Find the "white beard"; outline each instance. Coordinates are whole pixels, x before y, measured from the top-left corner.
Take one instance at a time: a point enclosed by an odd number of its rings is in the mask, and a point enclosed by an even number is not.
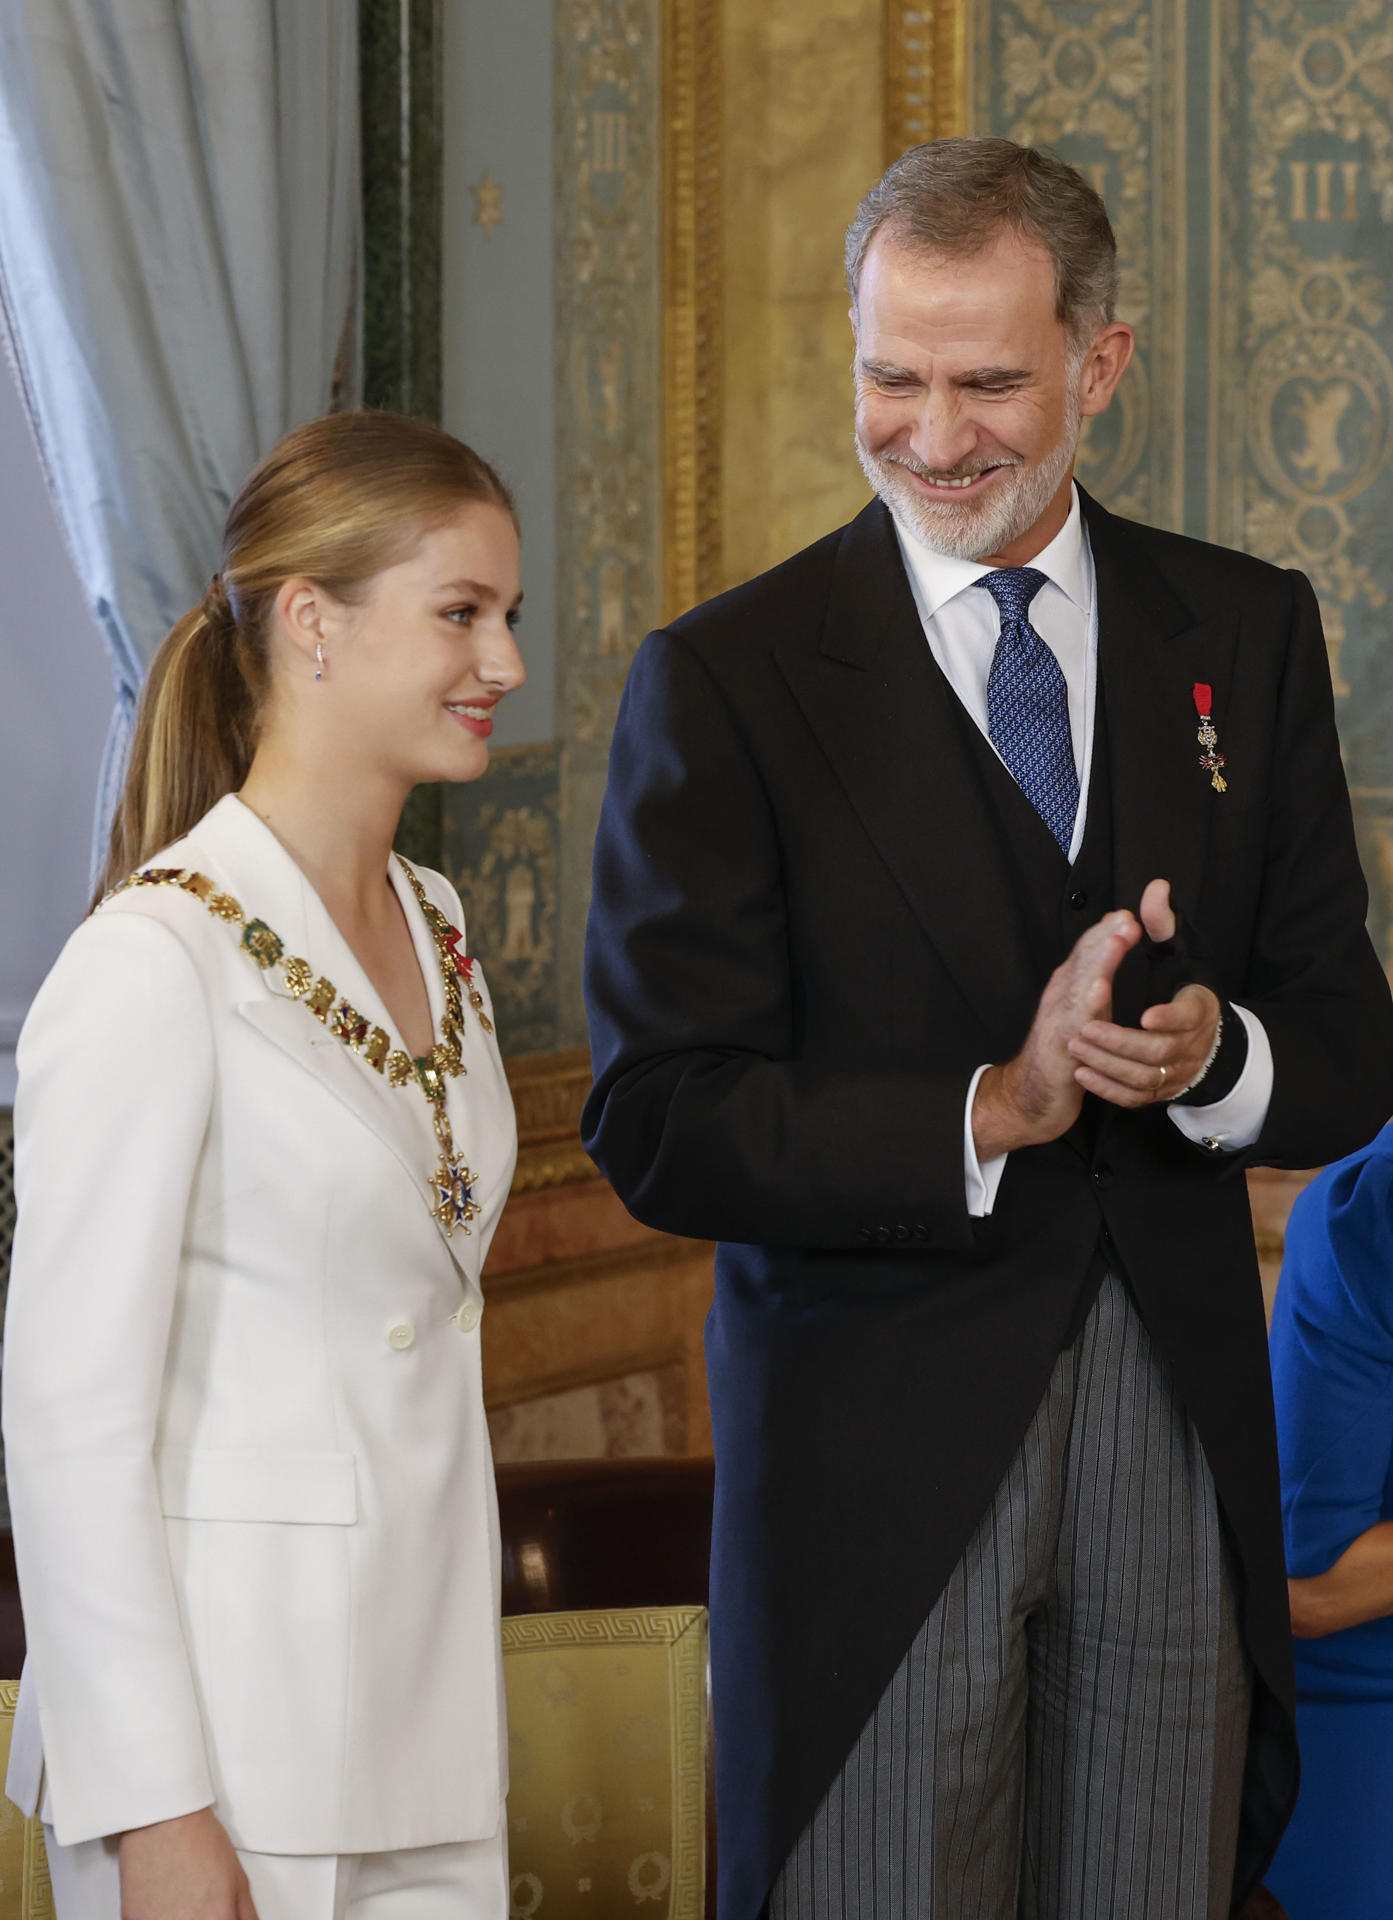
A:
[[[1074,462],[1082,421],[1082,409],[1076,396],[1070,395],[1062,437],[1054,447],[1034,466],[1021,462],[1001,469],[980,503],[926,499],[905,471],[927,477],[930,471],[912,456],[880,456],[871,454],[856,435],[857,455],[869,485],[897,517],[901,518],[930,550],[948,557],[977,562],[1003,550],[1027,532],[1043,515]]]

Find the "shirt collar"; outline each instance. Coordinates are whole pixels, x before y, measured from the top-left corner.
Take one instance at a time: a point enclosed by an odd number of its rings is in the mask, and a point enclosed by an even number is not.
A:
[[[893,518],[904,561],[915,582],[925,617],[931,618],[952,599],[994,570],[983,564],[947,556],[930,549],[897,515]],[[1080,611],[1088,615],[1092,605],[1092,573],[1078,488],[1071,484],[1071,506],[1065,524],[1039,555],[1028,563],[1057,585]]]

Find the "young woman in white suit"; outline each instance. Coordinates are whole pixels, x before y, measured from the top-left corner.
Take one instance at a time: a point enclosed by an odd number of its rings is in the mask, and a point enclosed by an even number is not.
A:
[[[507,491],[485,462],[435,427],[363,412],[312,422],[271,452],[231,508],[219,573],[154,661],[113,840],[107,896],[72,938],[36,1000],[21,1040],[16,1126],[19,1220],[5,1333],[4,1430],[28,1646],[7,1791],[45,1823],[60,1920],[504,1920],[508,1907],[496,1504],[480,1380],[481,1265],[510,1185],[517,1137],[482,973],[468,957],[459,900],[447,881],[392,854],[400,812],[415,783],[480,777],[497,702],[525,678],[512,630],[520,599],[518,534]]]

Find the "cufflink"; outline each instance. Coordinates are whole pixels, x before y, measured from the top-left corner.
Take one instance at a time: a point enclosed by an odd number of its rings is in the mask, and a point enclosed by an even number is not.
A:
[[[1202,1137],[1200,1145],[1208,1152],[1215,1153],[1222,1151],[1222,1142],[1218,1137],[1210,1135]]]

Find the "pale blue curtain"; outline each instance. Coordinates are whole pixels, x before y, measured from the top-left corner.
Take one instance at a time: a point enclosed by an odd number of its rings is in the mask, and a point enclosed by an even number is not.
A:
[[[256,459],[292,424],[328,410],[337,366],[352,398],[360,232],[356,0],[3,0],[0,4],[0,315],[61,522],[110,652],[118,700],[104,763],[96,846],[101,847],[124,767],[138,692],[148,660],[169,626],[203,593],[215,564],[225,509]]]

